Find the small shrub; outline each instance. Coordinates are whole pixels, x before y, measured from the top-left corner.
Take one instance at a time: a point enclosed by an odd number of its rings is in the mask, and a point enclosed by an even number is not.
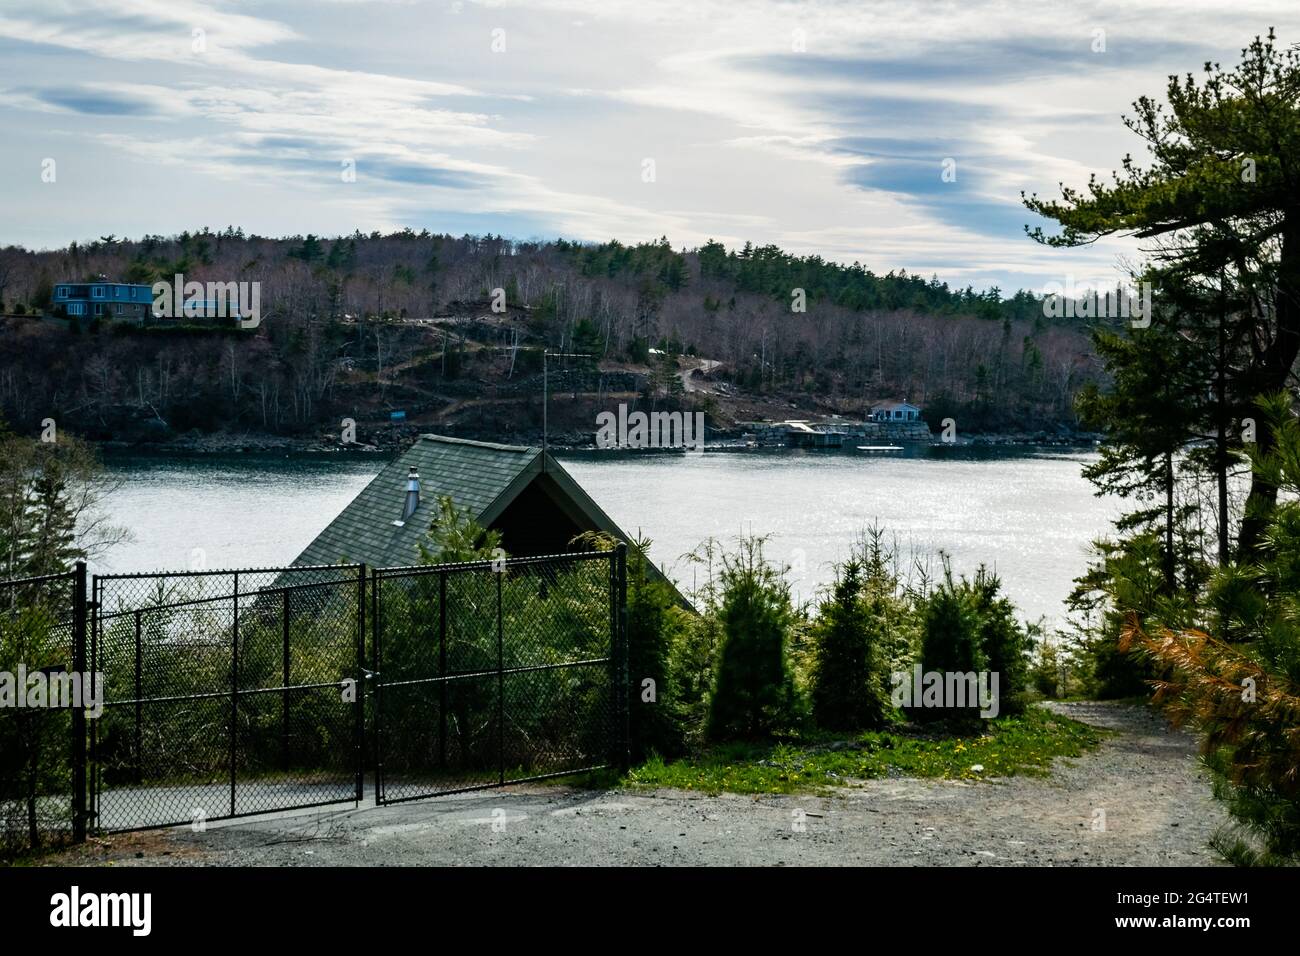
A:
[[[1068,695],[1063,680],[1064,656],[1060,646],[1043,636],[1035,643],[1034,656],[1030,668],[1030,682],[1034,690],[1044,698],[1055,699]]]

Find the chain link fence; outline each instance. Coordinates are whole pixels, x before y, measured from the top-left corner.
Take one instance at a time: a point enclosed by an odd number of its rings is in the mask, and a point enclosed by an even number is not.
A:
[[[0,583],[0,854],[7,856],[82,839],[87,829],[114,832],[183,824],[362,800],[367,770],[374,770],[377,802],[384,803],[627,765],[627,740],[626,570],[625,547],[610,551],[368,571],[364,565],[106,575],[87,580],[84,563],[70,573]],[[94,696],[32,705],[26,675],[41,674],[47,687],[78,674]]]
[[[621,599],[625,589],[625,550],[376,571],[373,581],[377,800],[387,803],[577,773],[626,763],[626,695],[616,691],[627,683]]]
[[[84,564],[72,572],[0,582],[0,856],[13,856],[80,839],[83,820],[78,798],[84,765],[76,742],[84,737],[84,712],[78,708],[84,660],[78,655],[84,623]]]

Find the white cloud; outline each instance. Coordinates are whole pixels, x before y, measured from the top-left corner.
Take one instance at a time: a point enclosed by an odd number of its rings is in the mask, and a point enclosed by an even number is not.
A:
[[[1058,180],[1080,184],[1140,146],[1117,122],[1135,93],[1161,93],[1167,73],[1198,69],[1203,58],[1225,58],[1272,22],[1287,40],[1300,40],[1300,16],[1288,2],[1100,2],[1087,8],[994,0],[957,4],[848,0],[552,0],[279,2],[237,6],[215,0],[49,0],[8,6],[0,18],[0,40],[8,54],[0,165],[54,150],[85,149],[159,194],[156,205],[188,222],[158,223],[127,189],[104,195],[88,224],[84,191],[50,192],[39,220],[9,221],[7,240],[47,235],[61,224],[68,240],[97,227],[120,234],[198,225],[256,195],[261,232],[295,233],[325,220],[344,233],[365,222],[438,226],[438,211],[543,223],[564,235],[641,241],[665,234],[677,245],[705,240],[773,242],[796,251],[927,273],[959,283],[1107,268],[1134,244],[1120,240],[1069,253],[1039,248],[1014,229],[1020,190],[1053,193]],[[958,156],[964,191],[940,193],[924,178],[935,149]],[[335,173],[342,157],[358,159],[358,189],[345,188]],[[19,198],[26,176],[0,179],[0,202]],[[508,30],[509,52],[492,55],[488,36],[495,27]],[[880,143],[906,144],[920,178]],[[637,174],[645,157],[657,160],[658,181],[646,185]],[[1106,53],[1088,49],[1096,29],[1106,30]]]

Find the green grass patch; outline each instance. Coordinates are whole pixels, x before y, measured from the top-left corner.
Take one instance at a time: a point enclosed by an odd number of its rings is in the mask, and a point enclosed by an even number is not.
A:
[[[990,722],[981,734],[944,735],[924,730],[873,731],[848,740],[825,739],[757,744],[738,743],[714,746],[696,755],[667,763],[656,757],[629,772],[627,785],[703,791],[707,793],[787,793],[813,791],[891,775],[951,779],[980,779],[1018,775],[1046,776],[1055,757],[1077,757],[1097,747],[1110,732],[1033,707],[1025,715]]]

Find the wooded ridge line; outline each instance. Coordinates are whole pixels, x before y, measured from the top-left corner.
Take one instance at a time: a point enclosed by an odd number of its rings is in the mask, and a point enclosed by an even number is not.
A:
[[[904,272],[876,273],[766,246],[727,251],[719,242],[677,251],[665,239],[633,245],[527,241],[414,232],[269,239],[232,228],[129,241],[110,237],[53,251],[0,249],[0,410],[13,427],[30,431],[48,416],[91,439],[150,444],[224,433],[325,443],[351,418],[362,442],[386,444],[399,429],[442,430],[482,439],[539,433],[542,350],[571,353],[551,360],[552,431],[590,434],[597,413],[629,399],[647,407],[701,410],[723,431],[742,421],[866,417],[874,401],[904,398],[921,406],[932,425],[952,416],[964,431],[1061,435],[1074,428],[1073,396],[1100,373],[1084,322],[1045,318],[1042,298],[1023,290],[1005,299],[997,288],[980,293]],[[67,316],[51,305],[58,283],[105,281],[150,284],[180,275],[196,282],[258,282],[264,318],[254,330],[181,319],[122,322],[111,316]]]

